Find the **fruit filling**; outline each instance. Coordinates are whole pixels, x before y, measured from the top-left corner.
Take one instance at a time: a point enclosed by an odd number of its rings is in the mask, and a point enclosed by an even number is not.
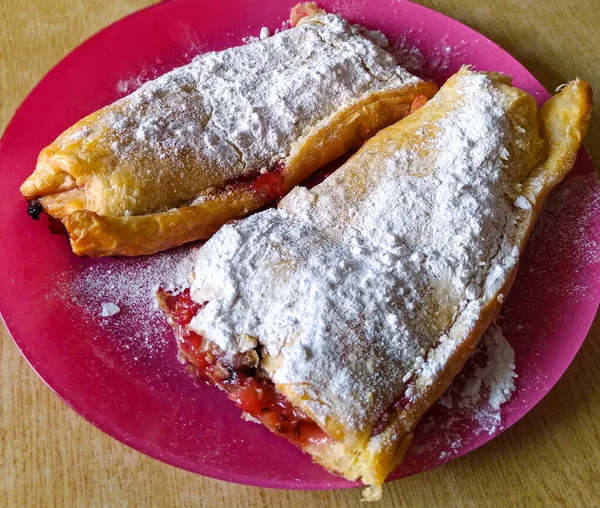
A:
[[[258,367],[259,356],[256,350],[228,356],[216,346],[188,328],[190,321],[205,304],[199,304],[193,301],[188,288],[177,295],[160,289],[157,297],[171,324],[175,329],[178,338],[180,351],[199,377],[213,383],[226,392],[228,398],[234,402],[242,410],[258,420],[273,432],[299,446],[314,442],[329,439],[323,430],[310,418],[300,410],[292,406],[285,396],[278,391],[270,379],[263,374]]]
[[[284,166],[281,162],[273,171],[260,175],[253,180],[252,185],[255,191],[267,199],[271,200],[279,198],[285,195],[283,170]]]
[[[283,173],[285,166],[284,162],[279,162],[266,172],[256,175],[239,177],[224,182],[216,193],[227,192],[233,189],[243,189],[252,191],[258,194],[267,201],[273,201],[286,195],[285,184],[285,177]]]

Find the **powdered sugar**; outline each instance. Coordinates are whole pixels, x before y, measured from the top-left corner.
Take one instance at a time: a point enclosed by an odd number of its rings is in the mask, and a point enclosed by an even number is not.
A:
[[[130,93],[140,88],[145,81],[144,76],[136,76],[132,78],[127,80],[122,79],[117,82],[116,88],[119,93],[124,94]]]
[[[515,200],[514,202],[514,206],[521,209],[526,210],[531,210],[532,207],[531,204],[525,196],[518,196]]]
[[[175,291],[188,285],[192,264],[192,254],[196,249],[192,247],[186,247],[142,258],[126,258],[102,260],[79,271],[62,272],[55,277],[53,298],[60,298],[67,306],[76,306],[76,312],[80,314],[87,320],[94,321],[102,328],[114,334],[116,347],[133,350],[139,353],[136,358],[158,354],[167,343],[171,340],[163,323],[161,311],[157,308],[154,297],[157,287],[161,287]]]
[[[120,311],[120,307],[111,302],[106,302],[108,303],[102,303],[102,307],[101,314],[102,317],[111,317],[119,313]]]
[[[479,377],[475,377],[468,380],[460,394],[460,399],[457,404],[459,408],[468,407],[473,406],[479,399],[479,391],[481,387],[482,383],[482,379]]]
[[[129,96],[111,106],[92,126],[103,141],[103,147],[116,162],[114,173],[118,174],[120,162],[143,175],[149,161],[156,161],[153,171],[153,182],[178,190],[172,193],[181,200],[193,199],[203,190],[226,181],[258,174],[261,169],[271,169],[290,154],[295,146],[319,124],[344,108],[358,102],[376,92],[398,89],[419,80],[398,66],[394,58],[338,16],[329,14],[308,19],[299,26],[242,46],[201,55],[188,64],[145,84]],[[177,176],[184,166],[202,168],[197,180],[187,178],[181,185]],[[122,205],[138,214],[148,212],[136,208],[135,195],[125,197],[133,202]],[[114,179],[98,179],[94,185],[112,185]]]
[[[461,409],[470,409],[473,415],[485,430],[491,434],[499,427],[501,420],[499,410],[502,405],[510,399],[515,389],[515,380],[518,376],[515,372],[515,353],[498,326],[493,326],[485,334],[477,351],[473,357],[478,358],[484,357],[484,363],[477,366],[468,380],[460,379],[451,388],[445,396],[444,406],[451,407],[455,405]],[[464,383],[463,387],[458,394],[457,387]],[[485,392],[481,391],[485,386]]]
[[[270,34],[269,28],[267,27],[262,27],[259,34],[259,39],[262,40],[269,38]]]
[[[515,367],[515,356],[514,351],[503,335],[501,328],[494,327],[487,332],[484,338],[483,346],[487,349],[488,363],[484,368],[477,369],[475,376],[482,379],[484,383],[490,391],[489,403],[492,409],[498,410],[502,404],[510,400],[512,393],[515,389],[514,379],[518,376],[514,371]]]
[[[192,297],[199,302],[208,302],[189,325],[227,352],[238,352],[251,345],[244,337],[253,337],[265,348],[264,368],[288,391],[303,399],[318,424],[335,414],[349,427],[361,429],[405,390],[405,378],[413,370],[417,377],[409,388],[412,396],[433,382],[458,344],[469,330],[481,309],[496,292],[504,276],[516,263],[516,247],[506,243],[506,231],[513,227],[512,204],[505,196],[507,183],[502,157],[508,141],[507,99],[494,88],[487,76],[462,72],[457,92],[441,92],[430,102],[448,108],[442,119],[421,127],[419,153],[405,145],[395,146],[396,134],[371,152],[372,141],[326,181],[309,191],[299,187],[282,200],[278,210],[269,210],[223,228],[201,250],[196,261]]]
[[[509,401],[516,388],[515,383],[518,379],[515,369],[514,357],[515,353],[498,325],[493,325],[483,337],[477,349],[445,394],[438,400],[438,406],[433,408],[434,413],[424,419],[416,429],[414,442],[407,456],[409,462],[414,455],[430,454],[436,449],[440,459],[450,459],[457,455],[463,445],[463,438],[487,434],[492,435],[503,429],[501,407],[505,403]]]

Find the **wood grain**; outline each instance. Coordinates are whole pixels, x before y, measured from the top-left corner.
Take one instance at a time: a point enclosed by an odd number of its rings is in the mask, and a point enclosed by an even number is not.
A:
[[[229,484],[184,472],[137,453],[100,432],[69,409],[40,381],[18,352],[4,328],[0,324],[0,468],[0,506],[15,507],[143,506],[270,507],[346,507],[358,505],[359,491],[307,492],[269,490]],[[519,423],[492,442],[465,457],[433,471],[387,484],[381,507],[460,506],[597,506],[600,502],[600,368],[600,324],[597,320],[577,358],[551,393]],[[596,90],[600,90],[600,67],[597,63],[600,44],[600,11],[597,0],[564,2],[560,0],[529,1],[511,0],[433,0],[420,2],[460,20],[493,39],[519,59],[549,90],[577,75],[589,81]],[[19,103],[52,65],[86,38],[113,21],[152,2],[143,0],[7,0],[0,2],[0,130],[4,129]],[[600,162],[600,114],[596,114],[586,143],[595,160]]]

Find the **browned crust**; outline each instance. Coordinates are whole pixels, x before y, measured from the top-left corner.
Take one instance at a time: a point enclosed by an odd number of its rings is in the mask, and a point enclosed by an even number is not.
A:
[[[88,210],[79,210],[71,213],[61,220],[67,230],[73,251],[77,255],[96,256],[124,255],[131,256],[143,254],[150,254],[184,244],[188,242],[208,237],[218,230],[227,220],[238,219],[265,205],[269,201],[257,193],[239,189],[220,194],[211,199],[199,204],[161,213],[130,217],[104,216]]]

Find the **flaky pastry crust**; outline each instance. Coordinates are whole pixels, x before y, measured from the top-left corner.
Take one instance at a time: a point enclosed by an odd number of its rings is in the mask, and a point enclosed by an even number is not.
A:
[[[202,105],[207,98],[194,88],[195,82],[187,76],[173,75],[173,79],[181,81],[176,92],[156,91],[146,85],[146,95],[155,95],[147,101],[140,101],[140,90],[84,118],[66,131],[40,153],[35,171],[21,186],[21,192],[28,201],[35,200],[47,214],[61,221],[68,233],[73,251],[78,255],[99,256],[149,254],[210,236],[227,221],[243,217],[280,197],[317,170],[363,142],[382,128],[407,115],[416,96],[432,97],[437,87],[404,73],[401,78],[395,74],[397,67],[391,66],[386,71],[391,85],[381,86],[378,75],[352,99],[332,112],[330,103],[320,104],[326,115],[303,120],[306,127],[298,138],[285,140],[287,153],[281,158],[278,153],[267,154],[250,163],[234,143],[223,143],[220,149],[231,154],[232,162],[228,165],[212,154],[212,140],[163,152],[151,145],[155,124],[176,125],[175,132],[168,142],[187,136],[185,128],[202,130],[214,120],[211,104]],[[300,25],[275,37],[286,37],[295,29],[312,33],[344,21],[306,4],[305,9],[294,8],[294,18]],[[335,54],[336,37],[361,40],[383,58],[388,58],[383,50],[356,33],[345,23],[343,36],[331,28],[332,45],[321,50]],[[257,192],[250,182],[264,172],[279,172],[276,192]],[[157,108],[170,100],[174,103],[159,115]],[[144,116],[146,110],[158,117],[150,122]],[[210,80],[210,72],[198,78],[199,82]],[[141,118],[132,123],[132,112]],[[214,130],[219,135],[224,131],[220,126]],[[220,57],[218,53],[209,55],[214,60]],[[295,55],[301,64],[304,55]],[[185,67],[173,72],[185,73]],[[169,99],[170,92],[179,96]]]
[[[547,195],[570,171],[589,123],[592,101],[591,87],[577,78],[539,109],[533,97],[512,86],[510,78],[496,73],[475,73],[464,67],[441,88],[436,97],[412,114],[369,139],[351,159],[313,190],[296,188],[279,203],[278,210],[266,211],[224,228],[198,252],[191,295],[202,307],[190,323],[190,329],[230,352],[247,352],[248,336],[261,350],[260,366],[290,403],[316,422],[329,438],[300,444],[319,464],[351,480],[360,479],[369,486],[364,495],[369,500],[378,499],[384,479],[401,462],[419,419],[447,389],[497,315],[517,273],[518,260]],[[488,209],[476,208],[487,229],[480,232],[474,224],[466,237],[478,242],[472,269],[465,281],[454,273],[458,266],[470,268],[452,255],[470,251],[455,247],[452,236],[435,245],[442,232],[432,227],[429,207],[416,218],[418,228],[389,226],[417,255],[431,244],[440,250],[425,250],[431,260],[444,259],[436,265],[419,265],[419,258],[399,250],[400,273],[373,263],[362,250],[385,220],[400,223],[402,215],[433,203],[444,214],[440,224],[447,226],[464,210],[452,209],[452,200],[468,206],[469,196]],[[398,305],[393,299],[405,292],[372,293],[359,277],[354,287],[342,285],[358,272],[362,278],[372,269],[383,278],[388,272],[410,291]],[[369,328],[342,313],[354,313],[353,303],[368,307],[371,297],[379,298],[376,309],[402,320],[404,335],[373,320]],[[478,151],[472,139],[485,144],[486,139],[467,131],[471,122],[483,124],[481,128],[494,130],[495,141]],[[249,256],[257,274],[237,273],[237,264]],[[446,184],[449,193],[432,202],[436,188],[418,182]],[[341,286],[355,292],[346,303],[344,294],[331,293],[332,305],[323,290],[337,291]],[[340,258],[327,256],[332,252],[345,258],[341,277],[333,269]],[[356,231],[366,239],[354,253],[352,231]],[[300,305],[303,298],[313,298],[318,304],[308,307]],[[470,297],[466,281],[479,281]],[[466,154],[479,157],[480,163],[459,158]],[[415,342],[425,352],[419,353],[409,353]],[[306,296],[282,287],[304,288]],[[384,201],[387,208],[377,209],[375,197]],[[276,322],[286,327],[277,338]],[[410,292],[418,298],[417,306],[411,306]],[[330,312],[311,317],[326,305]],[[335,283],[320,282],[327,277],[338,277]],[[390,246],[373,253],[386,255]],[[390,357],[378,356],[377,351],[387,351]],[[487,235],[494,240],[487,244],[481,238]],[[237,315],[242,323],[232,322],[231,315]],[[370,320],[358,307],[363,322]],[[481,170],[487,179],[476,180]],[[452,173],[456,164],[464,170]],[[268,291],[277,293],[270,302]],[[405,202],[411,203],[411,210],[403,208]],[[417,194],[426,188],[427,196]]]

